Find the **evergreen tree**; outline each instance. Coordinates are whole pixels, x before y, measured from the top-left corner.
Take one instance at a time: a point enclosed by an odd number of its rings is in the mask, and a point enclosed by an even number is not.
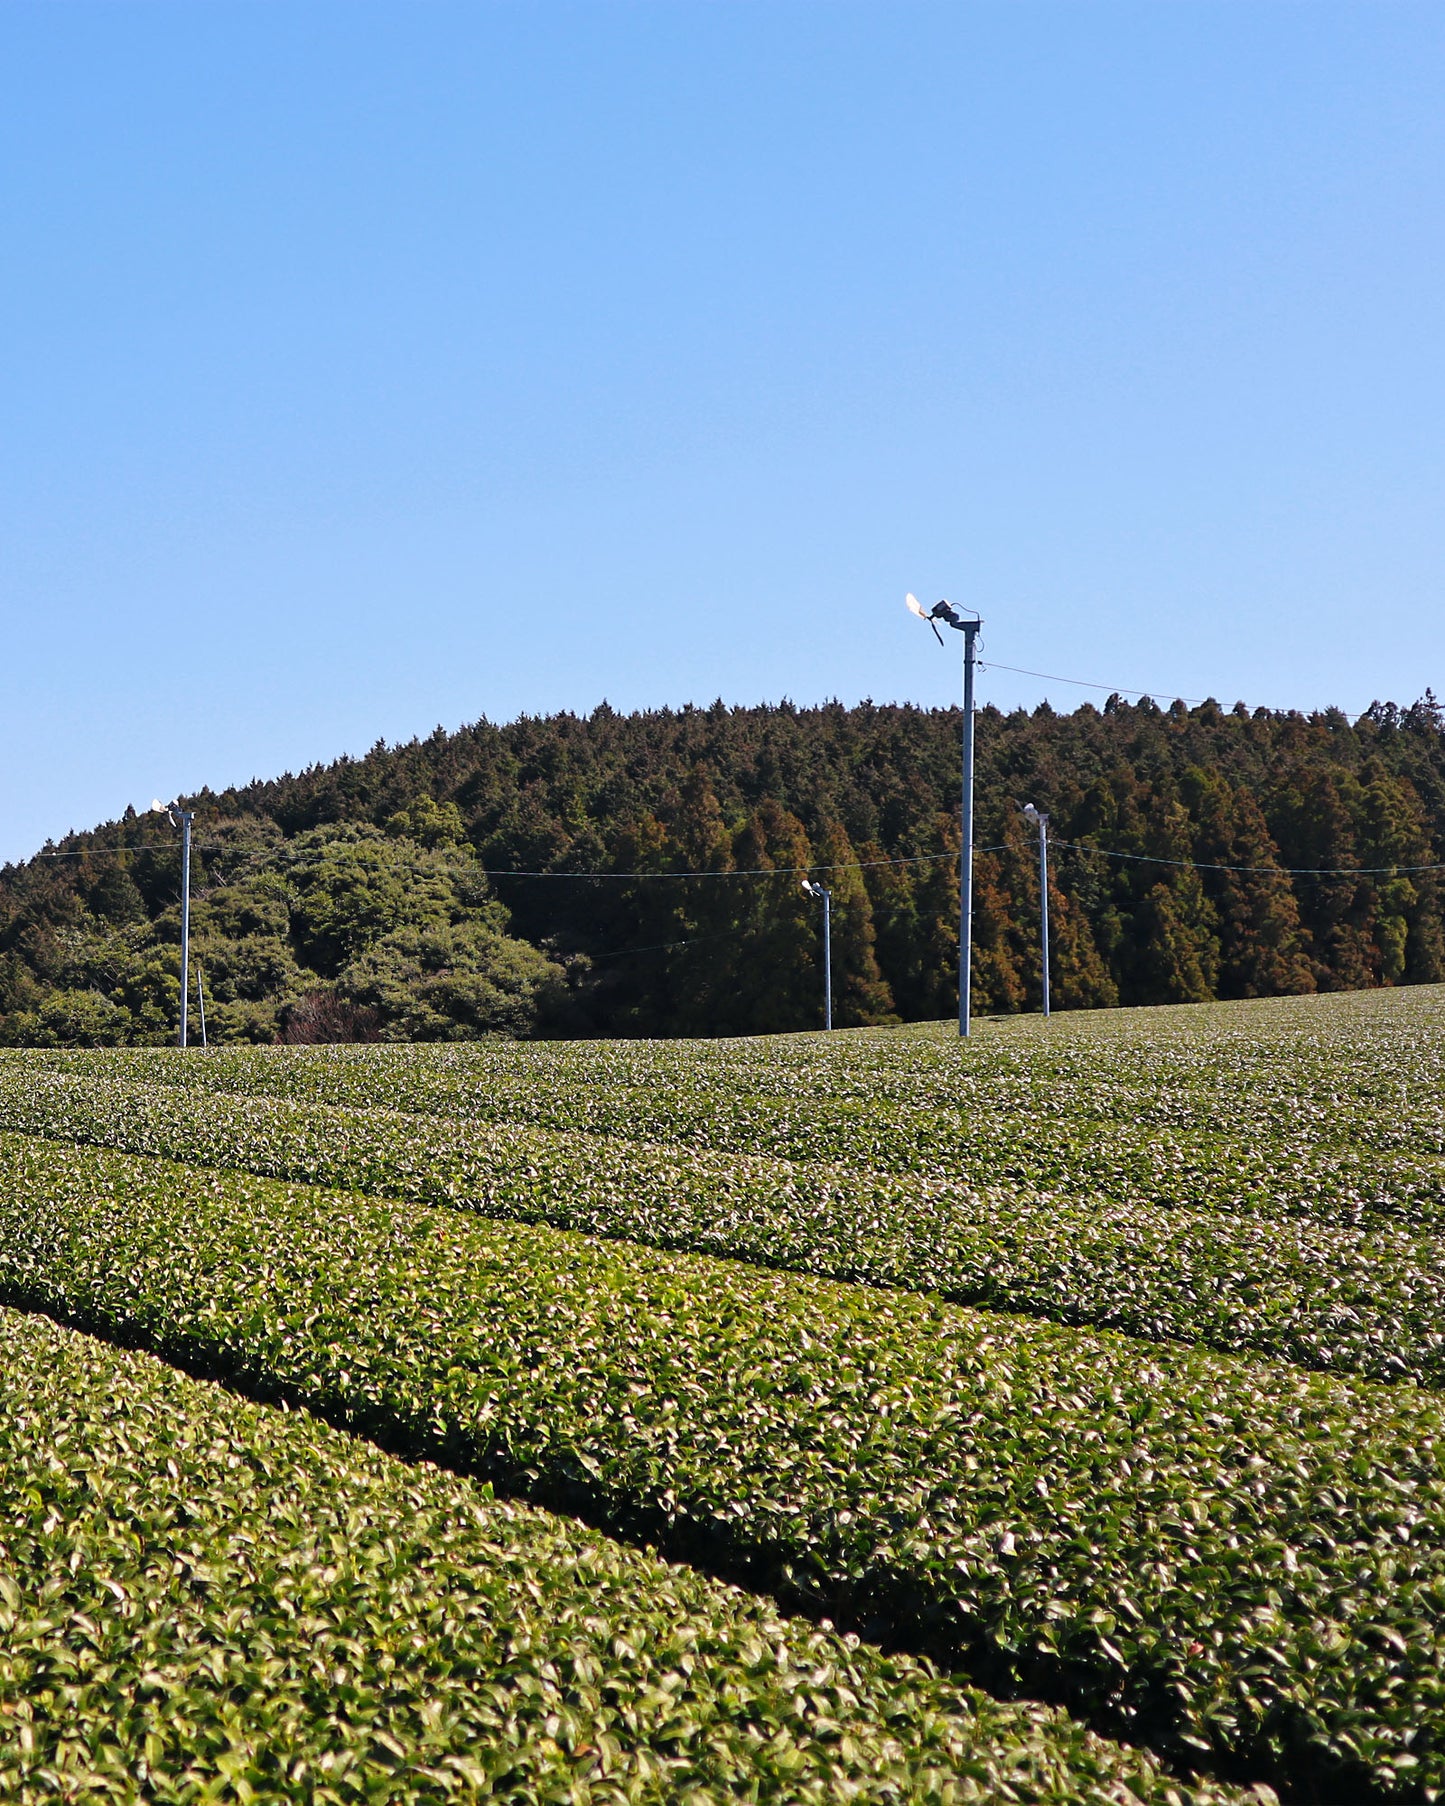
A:
[[[721,1025],[725,1032],[761,1033],[793,1031],[817,1024],[822,973],[814,906],[802,888],[802,876],[810,861],[810,848],[802,823],[773,799],[766,799],[749,815],[734,844],[734,857],[739,871],[777,871],[777,876],[738,880],[733,895],[740,930],[735,941],[720,953],[731,975],[731,1010]]]
[[[1352,774],[1336,775],[1312,764],[1290,769],[1269,810],[1271,833],[1297,875],[1294,881],[1303,925],[1309,936],[1309,955],[1315,983],[1320,990],[1362,989],[1379,982],[1381,954],[1374,937],[1375,893],[1368,879],[1357,875],[1360,864],[1349,801],[1360,802],[1359,787]]]
[[[1115,773],[1115,791],[1122,791],[1116,831],[1123,851],[1132,857],[1115,878],[1116,893],[1128,899],[1127,954],[1122,963],[1120,990],[1124,1003],[1207,1001],[1214,996],[1219,967],[1218,918],[1192,860],[1190,817],[1171,780],[1164,778],[1154,785],[1143,784],[1131,773]]]
[[[730,962],[739,936],[745,931],[746,880],[709,876],[676,880],[675,947],[668,949],[667,970],[672,1032],[703,1036],[732,1031],[736,1005]],[[735,869],[732,842],[708,767],[701,766],[687,774],[680,799],[668,825],[676,873],[730,873]]]
[[[893,997],[879,967],[875,950],[875,932],[870,896],[851,841],[841,823],[833,819],[825,824],[816,848],[817,863],[824,868],[822,879],[832,891],[831,909],[833,961],[834,1021],[837,1027],[868,1026],[896,1020]]]
[[[1050,887],[1051,971],[1051,1006],[1058,1009],[1114,1008],[1119,1002],[1119,990],[1097,945],[1085,910],[1067,897],[1053,881]]]
[[[1391,774],[1377,755],[1364,766],[1363,820],[1360,838],[1364,864],[1380,869],[1372,881],[1377,901],[1374,936],[1379,955],[1382,983],[1430,982],[1445,975],[1445,948],[1442,944],[1438,874],[1417,869],[1433,862],[1427,812],[1409,779]]]
[[[1257,997],[1314,991],[1316,984],[1305,949],[1298,905],[1259,806],[1247,789],[1234,790],[1221,775],[1196,769],[1186,774],[1185,789],[1195,822],[1197,856],[1206,865],[1200,876],[1220,924],[1220,996]]]
[[[1027,990],[1015,954],[1010,889],[1004,876],[1002,860],[996,853],[984,851],[975,855],[973,881],[973,915],[971,961],[971,1009],[980,1014],[1015,1013],[1023,1007]],[[1016,883],[1019,875],[1016,863],[1010,874]],[[1039,966],[1036,955],[1032,965]]]
[[[816,915],[785,868],[837,851],[885,861],[838,885],[840,1020],[950,1017],[956,1012],[959,711],[883,705],[733,709],[714,706],[484,723],[227,792],[197,794],[193,929],[221,1039],[350,1032],[507,1032],[730,1033],[809,1020],[819,989]],[[1360,718],[1111,700],[1101,709],[980,711],[977,776],[979,842],[975,903],[975,1008],[1029,1008],[1039,996],[1035,850],[1013,800],[1028,796],[1052,816],[1053,995],[1060,1008],[1426,981],[1445,977],[1445,898],[1436,866],[1445,850],[1445,721],[1431,696],[1405,709],[1381,702]],[[166,824],[134,812],[0,872],[0,1041],[170,1040],[178,986],[180,845]],[[504,999],[518,958],[490,936],[529,943],[562,979],[535,983],[519,1016]]]
[[[1201,920],[1206,904],[1196,873],[1191,878],[1157,883],[1147,893],[1137,913],[1138,948],[1133,965],[1134,999],[1178,1003],[1205,1002],[1214,996],[1213,977]]]

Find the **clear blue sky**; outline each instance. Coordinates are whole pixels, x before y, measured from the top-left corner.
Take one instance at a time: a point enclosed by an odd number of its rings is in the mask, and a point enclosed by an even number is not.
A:
[[[0,341],[4,402],[0,482],[0,859],[171,792],[246,780],[478,717],[699,701],[953,699],[959,668],[901,607],[904,589],[978,607],[997,661],[1186,695],[1311,708],[1445,689],[1445,5],[1402,3],[736,4],[259,3],[7,3],[0,11]],[[991,670],[984,697],[1068,707],[1091,693]]]

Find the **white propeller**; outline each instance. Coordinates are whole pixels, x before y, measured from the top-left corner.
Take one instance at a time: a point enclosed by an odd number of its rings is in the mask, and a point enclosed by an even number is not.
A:
[[[927,622],[940,645],[944,643],[935,618],[935,611],[925,610],[911,592],[905,596],[905,605],[915,616]],[[940,603],[937,609],[944,612],[951,625],[958,625],[957,618],[948,607],[947,603]]]

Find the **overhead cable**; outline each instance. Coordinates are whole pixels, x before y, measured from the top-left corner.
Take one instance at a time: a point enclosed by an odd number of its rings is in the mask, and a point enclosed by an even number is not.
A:
[[[1445,863],[1339,868],[1286,868],[1279,865],[1237,865],[1137,854],[1058,839],[1050,836],[1048,844],[1119,860],[1201,870],[1247,873],[1269,873],[1288,876],[1339,876],[1356,877],[1445,871]]]
[[[837,863],[815,863],[799,866],[657,871],[556,870],[476,867],[472,869],[489,878],[589,881],[606,880],[671,880],[726,879],[807,875],[811,873],[905,867],[958,860],[957,849],[928,855]],[[1239,873],[1273,873],[1290,876],[1375,876],[1445,871],[1445,862],[1372,867],[1290,868],[1276,864],[1264,865],[1229,864],[1142,854],[1066,840],[1050,835],[1049,845],[1125,861]],[[35,859],[83,858],[106,854],[172,850],[164,844],[160,846],[80,849],[36,854]],[[198,843],[197,850],[270,851],[267,847],[247,848],[231,843]],[[1016,850],[1009,842],[974,847],[975,853],[994,853]]]
[[[1193,698],[1177,694],[1164,687],[1151,688],[1118,684],[1109,684],[1008,665],[992,659],[981,662],[981,669],[996,669],[1079,687],[1091,688],[1114,695],[1152,698],[1166,696],[1193,706],[1204,706],[1211,701],[1222,708],[1218,698]],[[1348,721],[1355,722],[1363,718],[1367,710],[1353,714],[1340,710]]]
[[[856,870],[907,866],[958,859],[957,849],[935,854],[829,864],[816,862],[803,866],[656,871],[558,870],[472,867],[488,878],[516,878],[600,880],[727,878],[766,876],[796,876],[816,872]],[[101,855],[175,850],[168,842],[138,847],[104,847],[44,852],[34,855],[34,860],[95,857]],[[242,853],[273,851],[270,846],[248,846],[229,843],[194,843],[193,850],[221,850]],[[1006,845],[975,847],[976,852],[1005,851]]]

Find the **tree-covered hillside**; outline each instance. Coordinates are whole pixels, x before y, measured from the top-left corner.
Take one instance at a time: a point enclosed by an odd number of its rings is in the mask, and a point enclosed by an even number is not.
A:
[[[489,722],[226,792],[195,795],[193,948],[205,974],[208,1016],[216,1039],[463,1039],[485,1034],[733,1034],[814,1027],[820,1015],[820,922],[797,869],[832,868],[836,1018],[842,1025],[945,1016],[956,1009],[959,712],[888,705],[730,708]],[[1058,1008],[1199,1000],[1430,981],[1445,977],[1445,873],[1415,869],[1445,861],[1445,724],[1431,694],[1408,709],[1378,703],[1363,718],[1111,701],[1069,713],[983,710],[979,718],[974,1007],[984,1013],[1035,1007],[1039,988],[1035,840],[1017,805],[1030,800],[1052,815],[1053,999]],[[162,1041],[173,1036],[179,985],[179,840],[162,815],[127,816],[0,872],[0,1042],[51,1045]]]

